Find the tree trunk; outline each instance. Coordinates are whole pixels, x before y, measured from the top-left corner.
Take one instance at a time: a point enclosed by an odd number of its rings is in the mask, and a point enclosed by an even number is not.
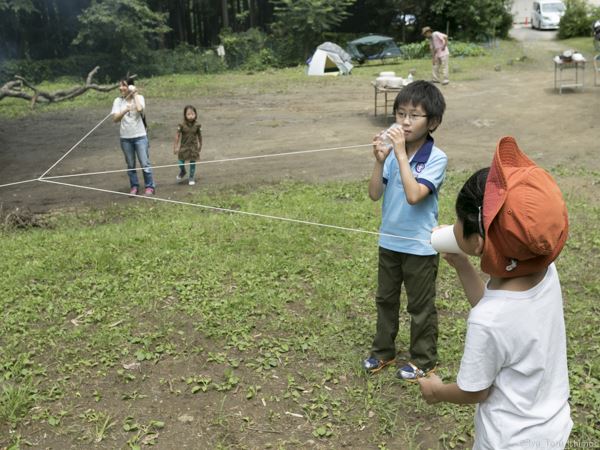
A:
[[[229,24],[228,9],[228,1],[226,0],[221,0],[222,10],[223,28],[229,28]]]
[[[249,0],[249,22],[250,28],[255,28],[256,26],[256,0]]]

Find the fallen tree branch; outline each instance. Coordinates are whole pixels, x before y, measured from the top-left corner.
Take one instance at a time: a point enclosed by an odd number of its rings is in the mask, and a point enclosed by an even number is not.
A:
[[[16,75],[15,79],[4,84],[0,89],[0,101],[6,97],[21,98],[31,102],[31,108],[35,107],[36,103],[54,103],[70,99],[79,96],[89,90],[94,90],[102,92],[107,92],[119,87],[119,83],[108,85],[99,85],[92,82],[92,79],[99,69],[97,65],[87,76],[84,85],[79,85],[66,90],[61,90],[51,93],[41,90],[21,76]],[[24,91],[23,88],[27,88],[33,92],[33,94]],[[135,78],[137,75],[133,75],[128,78]]]

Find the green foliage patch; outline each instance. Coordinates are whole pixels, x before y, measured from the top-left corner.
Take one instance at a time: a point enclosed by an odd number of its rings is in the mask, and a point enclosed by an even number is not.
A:
[[[559,39],[564,39],[583,36],[592,36],[592,25],[594,21],[600,19],[600,7],[595,7],[588,4],[586,0],[566,0],[566,10],[564,15],[560,21],[560,26],[557,34]]]
[[[138,407],[146,397],[160,395],[165,407],[194,395],[207,406],[199,423],[211,427],[205,444],[213,448],[226,447],[226,435],[244,439],[234,430],[271,429],[264,441],[284,446],[310,438],[339,449],[348,435],[379,443],[379,448],[417,448],[415,441],[438,442],[442,448],[461,447],[472,438],[473,408],[450,405],[426,406],[416,387],[395,381],[392,369],[372,378],[364,375],[359,365],[369,348],[375,325],[374,291],[376,286],[377,236],[238,215],[213,213],[193,207],[139,204],[56,215],[49,219],[52,229],[1,230],[0,295],[0,445],[7,446],[32,439],[34,430],[49,429],[84,446],[106,440],[116,447],[161,441],[177,425],[175,417],[159,410],[145,416]],[[599,207],[570,192],[566,194],[572,223],[569,241],[557,263],[564,288],[574,429],[571,439],[578,442],[598,441],[600,369],[600,349],[595,338],[600,321],[595,300],[600,293],[600,273],[588,269],[600,242]],[[377,230],[380,205],[368,200],[365,181],[313,185],[287,182],[248,193],[197,194],[192,200],[196,203],[373,231]],[[442,262],[438,282],[440,374],[447,382],[455,378],[462,350],[468,306],[454,272]],[[451,171],[440,197],[440,223],[452,222],[454,194],[469,174]],[[403,313],[398,344],[407,343],[409,322]],[[290,431],[290,419],[306,424],[305,433]],[[233,400],[240,415],[227,415],[224,403]],[[598,173],[582,172],[576,176],[597,179]],[[575,175],[563,169],[556,177]],[[285,428],[285,438],[276,432]]]

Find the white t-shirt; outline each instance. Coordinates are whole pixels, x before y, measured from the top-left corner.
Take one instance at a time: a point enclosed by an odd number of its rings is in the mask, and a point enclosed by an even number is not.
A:
[[[126,109],[130,110],[122,117],[120,124],[120,138],[134,138],[144,136],[146,135],[146,130],[143,123],[141,115],[135,108],[135,104],[133,99],[127,100],[122,97],[117,97],[113,103],[111,114],[116,114]],[[142,107],[142,111],[145,112],[145,100],[143,96],[138,94],[138,99]]]
[[[485,289],[483,297],[471,311],[468,320],[465,347],[457,380],[458,385],[463,391],[476,392],[491,386],[489,397],[477,406],[475,418],[475,438],[474,449],[563,449],[567,442],[573,423],[570,417],[568,373],[566,351],[566,339],[561,288],[555,265],[551,263],[543,280],[530,290],[519,292]]]

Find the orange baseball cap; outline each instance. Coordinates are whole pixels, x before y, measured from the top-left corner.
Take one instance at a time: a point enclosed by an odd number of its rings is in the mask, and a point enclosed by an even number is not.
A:
[[[485,236],[483,253],[481,259],[481,270],[492,276],[506,278],[518,277],[541,271],[557,258],[566,241],[568,233],[568,217],[566,205],[559,187],[549,173],[539,167],[521,151],[513,137],[502,137],[498,143],[492,164],[486,182],[483,204],[483,225]]]

